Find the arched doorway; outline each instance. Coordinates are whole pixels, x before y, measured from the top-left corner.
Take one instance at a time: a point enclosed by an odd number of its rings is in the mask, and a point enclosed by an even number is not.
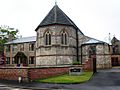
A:
[[[28,60],[26,55],[22,52],[18,52],[15,56],[14,58],[15,64],[17,64],[19,67],[22,63],[23,66],[28,66]]]

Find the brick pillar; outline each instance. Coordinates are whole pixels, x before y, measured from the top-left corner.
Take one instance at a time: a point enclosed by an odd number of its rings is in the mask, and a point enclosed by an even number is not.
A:
[[[93,62],[92,58],[90,58],[86,60],[85,64],[83,64],[83,69],[86,71],[93,71]]]

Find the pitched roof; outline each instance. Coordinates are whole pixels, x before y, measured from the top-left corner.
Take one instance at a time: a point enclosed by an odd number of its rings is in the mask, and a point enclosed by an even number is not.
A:
[[[90,38],[85,42],[81,44],[85,45],[84,44],[86,45],[87,44],[101,44],[105,43],[108,44],[106,42],[98,40],[97,39],[86,36],[88,38]]]
[[[76,28],[83,34],[80,30],[68,16],[57,6],[59,5],[55,5],[50,11],[48,14],[38,26],[35,31],[37,31],[39,27],[50,25],[56,24],[65,25],[72,26]]]
[[[115,37],[114,36],[112,40],[111,40],[113,43],[118,42],[120,41]]]
[[[84,43],[85,44],[92,44],[101,43],[105,43],[105,42],[98,40],[94,39],[90,39],[90,40]]]
[[[31,36],[33,37],[27,37],[19,38],[15,40],[5,43],[6,44],[15,44],[20,43],[31,42],[35,42],[36,40],[36,36]]]

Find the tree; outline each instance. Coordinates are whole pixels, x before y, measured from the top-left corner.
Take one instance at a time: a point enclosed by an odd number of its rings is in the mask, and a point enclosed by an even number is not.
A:
[[[5,27],[0,27],[0,54],[3,53],[4,49],[4,44],[9,41],[17,38],[18,30],[19,29],[9,28],[9,26],[3,26]]]

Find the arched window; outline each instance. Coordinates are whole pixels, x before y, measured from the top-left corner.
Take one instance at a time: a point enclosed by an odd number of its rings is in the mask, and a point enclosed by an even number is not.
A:
[[[45,45],[51,45],[51,35],[50,31],[47,31],[45,34]]]
[[[68,41],[67,36],[67,32],[63,30],[61,33],[61,44],[63,45],[67,45]]]

